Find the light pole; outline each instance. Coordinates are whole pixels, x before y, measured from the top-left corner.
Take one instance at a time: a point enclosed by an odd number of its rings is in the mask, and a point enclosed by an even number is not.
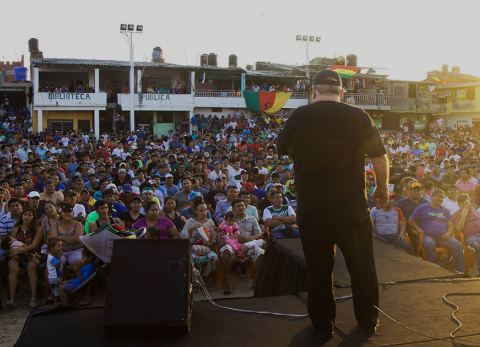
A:
[[[309,89],[311,86],[310,75],[310,71],[309,67],[310,63],[309,52],[309,43],[320,43],[321,39],[321,37],[320,36],[316,36],[299,34],[297,35],[296,36],[296,41],[299,42],[303,42],[305,43],[306,53],[306,77]],[[310,100],[310,93],[308,93],[309,97]]]
[[[130,66],[129,81],[130,103],[130,131],[135,131],[135,120],[134,89],[134,78],[134,53],[133,34],[139,34],[143,33],[143,25],[136,25],[136,29],[134,24],[120,24],[120,31],[124,36],[126,40],[129,45],[129,58]]]

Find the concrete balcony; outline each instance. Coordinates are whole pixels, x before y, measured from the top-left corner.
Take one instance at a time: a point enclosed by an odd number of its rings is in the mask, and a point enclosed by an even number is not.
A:
[[[192,94],[160,94],[138,93],[134,95],[134,102],[135,110],[142,111],[189,111],[193,110],[194,104],[194,98]],[[130,94],[117,94],[118,103],[123,111],[128,111],[130,108]]]
[[[207,108],[211,107],[220,108],[245,108],[246,106],[241,90],[195,90],[195,107],[200,107]],[[292,95],[285,105],[284,108],[290,109],[299,107],[308,103],[308,93],[292,93]]]
[[[34,93],[34,101],[33,105],[35,108],[50,109],[75,109],[79,110],[98,109],[105,109],[107,102],[107,93],[91,93],[69,92],[40,92],[38,93]]]

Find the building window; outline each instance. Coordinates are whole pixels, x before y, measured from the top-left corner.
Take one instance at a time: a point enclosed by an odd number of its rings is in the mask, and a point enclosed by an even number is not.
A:
[[[72,131],[73,129],[73,121],[71,120],[50,120],[50,118],[47,122],[47,128],[56,131]]]
[[[157,123],[173,123],[173,113],[157,113]]]
[[[221,108],[213,108],[212,107],[211,112],[216,113],[222,113],[223,111],[223,109]]]

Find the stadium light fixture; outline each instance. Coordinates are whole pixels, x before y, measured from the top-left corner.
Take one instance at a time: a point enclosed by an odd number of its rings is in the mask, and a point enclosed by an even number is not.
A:
[[[127,42],[129,46],[129,54],[130,52],[129,61],[130,69],[129,76],[130,116],[130,130],[135,132],[135,117],[134,94],[134,85],[135,80],[134,71],[134,40],[133,38],[134,34],[143,34],[143,25],[125,24],[120,24],[120,31],[123,35]]]
[[[308,84],[310,87],[310,72],[309,67],[310,63],[309,54],[309,44],[312,43],[319,43],[321,42],[321,38],[322,37],[313,35],[297,34],[296,37],[296,41],[299,42],[304,42],[305,44],[306,65],[305,66],[305,76]],[[309,100],[310,98],[310,93],[309,95]]]

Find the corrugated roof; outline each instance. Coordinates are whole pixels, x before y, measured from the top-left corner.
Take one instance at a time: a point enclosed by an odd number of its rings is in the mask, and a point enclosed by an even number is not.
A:
[[[33,58],[31,61],[32,65],[37,67],[42,66],[74,66],[97,67],[122,68],[129,68],[131,64],[127,61],[111,60],[83,59],[69,58]],[[237,67],[229,67],[203,66],[196,66],[180,65],[168,63],[144,62],[135,62],[135,67],[143,67],[160,68],[171,69],[194,70],[200,70],[223,71],[242,73],[246,71],[241,68]]]

